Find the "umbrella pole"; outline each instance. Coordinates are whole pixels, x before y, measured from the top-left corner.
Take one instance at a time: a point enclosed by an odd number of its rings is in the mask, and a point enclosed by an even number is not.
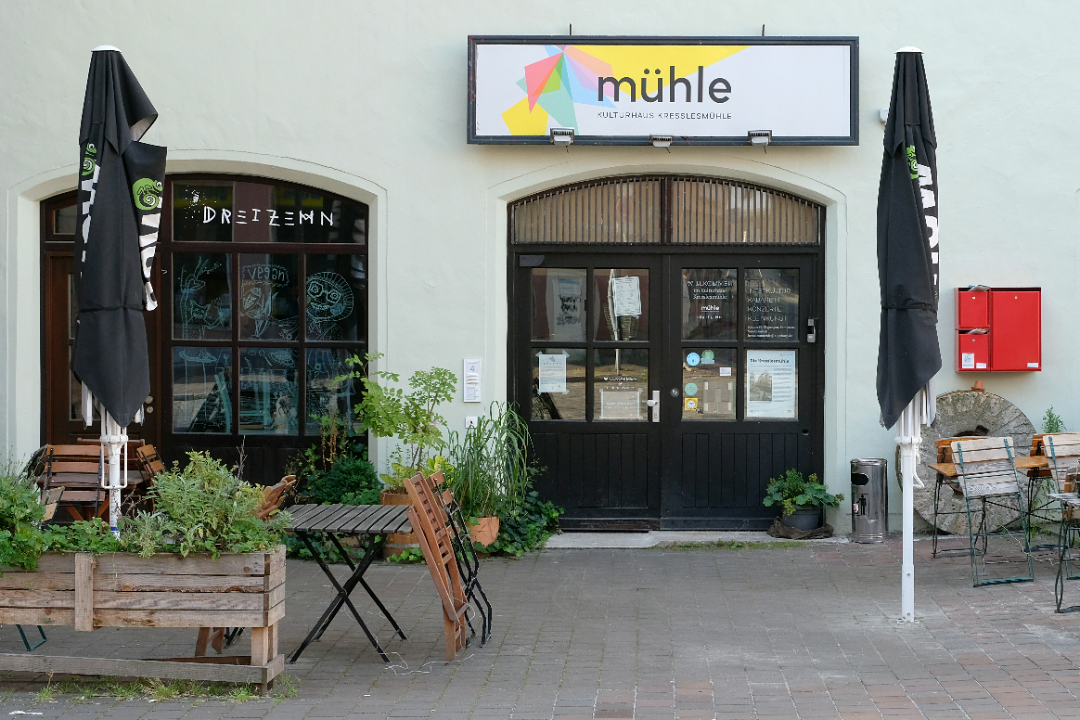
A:
[[[902,480],[902,513],[903,531],[901,620],[905,622],[914,622],[914,573],[913,550],[913,490],[923,485],[915,478],[915,466],[918,449],[921,443],[922,407],[925,403],[923,398],[924,390],[920,390],[901,414],[899,422],[900,437],[896,437],[900,447],[900,457]]]
[[[128,437],[126,433],[126,427],[121,428],[108,412],[101,406],[100,410],[102,417],[102,434],[100,440],[103,448],[107,448],[108,460],[108,472],[107,479],[103,479],[103,487],[109,490],[109,521],[110,529],[115,537],[119,538],[118,521],[120,514],[120,502],[121,490],[127,486],[126,457]],[[125,460],[123,471],[121,467],[121,447],[124,451]]]

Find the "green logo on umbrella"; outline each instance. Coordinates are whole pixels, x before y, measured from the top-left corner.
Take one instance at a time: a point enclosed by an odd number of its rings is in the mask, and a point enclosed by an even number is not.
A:
[[[158,208],[163,187],[162,183],[148,178],[144,178],[135,182],[133,186],[133,193],[136,204],[141,210],[148,211]]]
[[[89,143],[86,148],[86,155],[82,163],[82,175],[87,176],[91,175],[95,172],[96,164],[93,155],[96,155],[97,150],[95,144]]]
[[[906,155],[908,160],[910,171],[910,179],[917,179],[919,176],[917,165],[916,151],[914,146],[906,146]]]

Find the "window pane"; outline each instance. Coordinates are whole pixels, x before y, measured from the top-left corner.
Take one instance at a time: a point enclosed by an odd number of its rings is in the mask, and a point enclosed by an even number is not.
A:
[[[230,339],[232,324],[230,256],[223,253],[173,253],[173,296],[174,300],[173,337],[179,339]]]
[[[648,351],[643,349],[607,349],[595,351],[594,384],[594,421],[647,420],[648,380]]]
[[[798,395],[797,350],[746,350],[746,419],[782,419],[793,420],[798,418]]]
[[[76,205],[72,205],[56,210],[54,214],[54,233],[58,235],[74,235],[76,230]]]
[[[710,340],[733,341],[737,339],[737,269],[685,268],[682,272],[682,339],[687,340],[705,339]]]
[[[173,347],[173,386],[172,390],[173,432],[222,433],[231,433],[233,428],[232,385],[232,350],[228,348],[196,347]]]
[[[734,420],[736,415],[736,380],[738,373],[735,349],[704,349],[684,349],[684,358],[682,366],[682,419],[687,421],[710,420]]]
[[[586,420],[586,351],[582,349],[542,349],[532,348],[533,397],[532,418],[552,420]]]
[[[297,255],[241,254],[239,258],[240,279],[239,306],[239,328],[241,340],[296,340],[298,336],[298,304]]]
[[[240,367],[239,426],[241,433],[298,435],[297,418],[298,407],[297,366],[298,350],[287,348],[240,348]]]
[[[274,186],[271,198],[272,206],[279,218],[272,228],[272,241],[292,243],[341,243],[365,245],[367,232],[367,205],[339,197],[334,197],[291,187]]]
[[[310,254],[306,260],[306,336],[308,340],[323,341],[365,339],[367,330],[366,283],[365,257],[361,255],[323,255]]]
[[[622,269],[596,268],[594,272],[593,283],[602,312],[593,314],[594,336],[595,340],[648,340],[649,296],[649,273],[647,269]]]
[[[203,182],[194,183],[174,183],[173,188],[173,236],[176,241],[211,242],[228,242],[232,240],[233,186],[231,182]]]
[[[586,293],[586,273],[584,269],[556,269],[534,268],[531,272],[532,294],[532,339],[574,342],[585,341]]]
[[[798,269],[746,269],[745,273],[746,311],[745,340],[797,340],[799,310]]]
[[[345,420],[347,430],[355,430],[353,408],[359,398],[356,383],[353,379],[336,380],[353,369],[345,363],[345,359],[355,354],[356,350],[319,348],[306,350],[306,393],[307,413],[305,433],[309,435],[318,435],[321,427],[317,417],[331,417]]]

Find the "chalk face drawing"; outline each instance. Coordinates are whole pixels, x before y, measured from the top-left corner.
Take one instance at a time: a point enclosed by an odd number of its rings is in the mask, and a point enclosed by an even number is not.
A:
[[[352,289],[345,278],[336,272],[327,271],[314,274],[308,278],[306,287],[307,299],[307,325],[308,339],[317,340],[339,340],[343,336],[339,322],[352,315],[354,308],[354,295]]]
[[[180,320],[178,336],[182,339],[205,339],[209,330],[228,330],[231,312],[230,299],[227,290],[227,280],[223,280],[226,292],[208,290],[208,280],[227,273],[227,263],[222,255],[219,260],[210,255],[194,255],[194,264],[180,260],[179,265],[176,310]]]

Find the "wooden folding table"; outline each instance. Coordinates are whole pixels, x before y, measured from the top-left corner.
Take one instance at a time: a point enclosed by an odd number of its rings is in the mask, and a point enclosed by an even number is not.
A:
[[[373,560],[380,555],[382,546],[388,533],[407,533],[413,531],[406,515],[409,506],[371,505],[299,505],[287,509],[292,519],[288,530],[296,535],[310,551],[336,590],[336,595],[301,645],[288,661],[293,664],[310,643],[319,638],[343,606],[347,606],[355,619],[384,661],[389,662],[388,657],[378,641],[370,631],[350,599],[350,595],[357,584],[362,586],[402,639],[406,639],[402,630],[363,577]],[[329,539],[353,571],[344,582],[340,583],[312,541],[320,536]],[[360,537],[362,554],[355,564],[341,545],[340,538],[349,536]]]

